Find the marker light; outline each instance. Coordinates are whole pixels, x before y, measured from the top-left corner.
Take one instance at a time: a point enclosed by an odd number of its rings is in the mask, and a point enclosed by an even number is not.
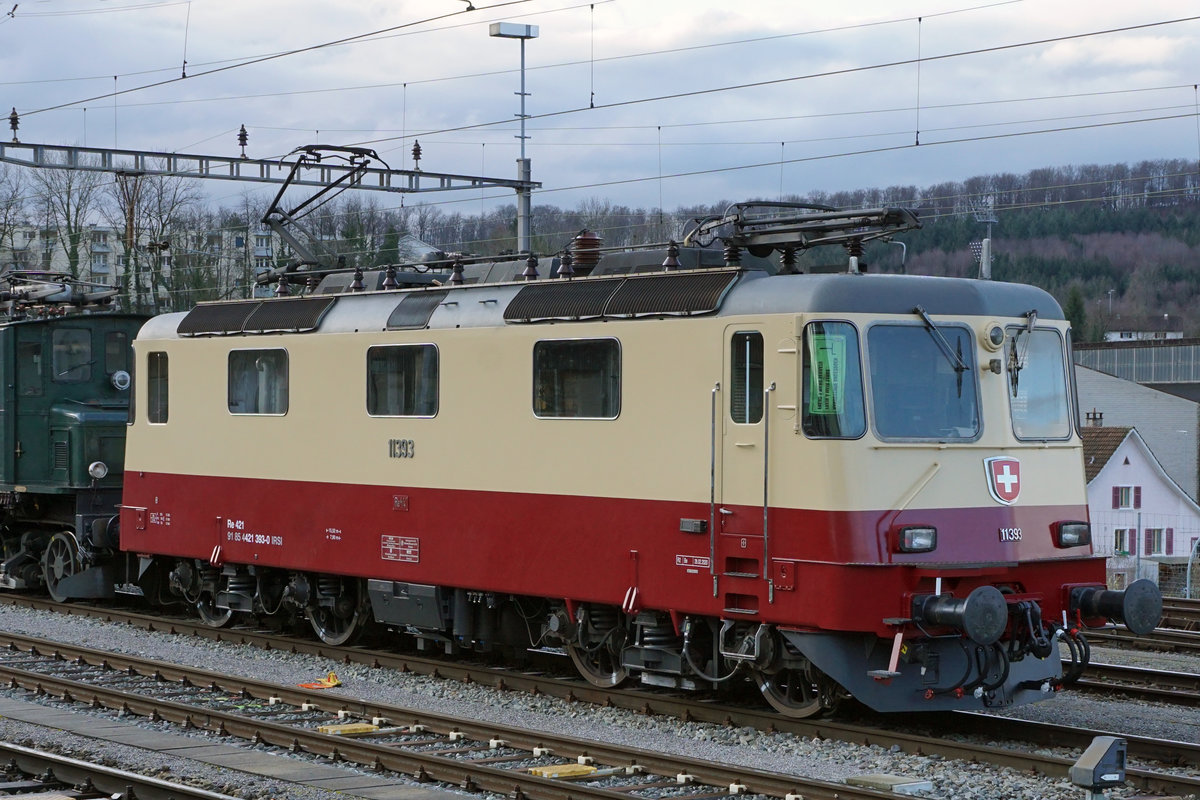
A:
[[[1088,522],[1072,521],[1057,521],[1051,526],[1054,543],[1056,547],[1063,548],[1082,546],[1091,544],[1090,526]]]
[[[898,529],[897,543],[899,551],[907,553],[929,552],[936,548],[937,534],[936,528],[931,526],[906,526]]]
[[[107,465],[101,461],[95,461],[90,464],[88,468],[88,473],[94,480],[100,480],[106,477],[109,472]]]

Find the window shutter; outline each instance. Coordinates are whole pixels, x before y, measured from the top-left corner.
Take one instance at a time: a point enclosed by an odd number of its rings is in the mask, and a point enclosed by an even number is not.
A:
[[[1138,551],[1138,543],[1135,529],[1129,528],[1131,529],[1127,529],[1127,537],[1129,544],[1129,555],[1137,555]]]
[[[1144,533],[1144,555],[1150,555],[1153,551],[1153,536],[1150,530],[1148,528]]]
[[[1173,555],[1173,537],[1174,533],[1173,528],[1166,528],[1165,533],[1165,542],[1164,551],[1165,555]]]
[[[1134,509],[1141,509],[1141,487],[1136,485],[1133,489],[1133,505]]]
[[[1119,508],[1120,500],[1120,488],[1115,485],[1112,489],[1112,507],[1114,510]]]

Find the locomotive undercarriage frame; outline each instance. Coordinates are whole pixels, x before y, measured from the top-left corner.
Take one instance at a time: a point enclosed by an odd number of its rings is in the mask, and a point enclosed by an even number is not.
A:
[[[111,597],[113,580],[112,557],[117,548],[115,512],[120,492],[113,489],[93,489],[86,492],[58,495],[5,493],[0,504],[4,510],[4,522],[0,530],[0,542],[3,551],[0,560],[0,589],[17,590],[45,588],[54,600],[61,602],[71,599]]]
[[[554,648],[567,654],[580,674],[593,685],[612,688],[634,677],[644,684],[686,690],[712,691],[752,682],[770,705],[785,715],[805,718],[830,711],[850,696],[877,710],[903,710],[918,705],[931,710],[1005,706],[1034,700],[1063,686],[1064,670],[1058,642],[1062,640],[1071,656],[1065,678],[1077,677],[1087,660],[1087,643],[1079,633],[1042,622],[1037,604],[1023,600],[1009,604],[1007,637],[982,645],[954,630],[944,635],[906,634],[903,647],[870,633],[823,633],[783,629],[753,621],[710,618],[647,610],[631,614],[616,606],[508,595],[431,585],[363,579],[233,564],[215,566],[200,559],[179,559],[169,564],[168,586],[212,626],[228,625],[237,614],[263,615],[287,622],[308,622],[319,639],[334,645],[350,643],[369,626],[377,624],[410,639],[420,651],[487,653],[502,650],[508,661],[530,650]]]

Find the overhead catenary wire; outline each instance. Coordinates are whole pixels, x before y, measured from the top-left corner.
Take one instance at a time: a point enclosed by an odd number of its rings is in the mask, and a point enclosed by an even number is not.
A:
[[[366,33],[360,34],[250,59],[232,64],[215,67],[193,74],[192,78],[202,77],[269,61],[340,45],[378,35],[384,32],[408,28],[467,13],[473,10],[488,10],[527,3],[532,0],[505,0],[496,4],[478,9],[472,6],[469,10],[458,10]],[[189,78],[180,77],[153,82],[106,94],[97,95],[24,112],[24,116],[30,116],[110,97],[114,99],[118,96],[176,83]]]

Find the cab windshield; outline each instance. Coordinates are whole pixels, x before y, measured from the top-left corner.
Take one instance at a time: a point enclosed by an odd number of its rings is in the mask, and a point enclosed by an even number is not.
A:
[[[1065,364],[1063,340],[1057,331],[1048,329],[1036,329],[1031,332],[1023,328],[1010,328],[1006,342],[1006,361],[1008,370],[1010,410],[1014,433],[1018,439],[1065,439],[1071,435],[1069,392]]]
[[[972,440],[981,433],[977,397],[977,380],[972,331],[958,326],[910,325],[875,325],[868,330],[867,338],[874,426],[878,437],[886,439]]]

